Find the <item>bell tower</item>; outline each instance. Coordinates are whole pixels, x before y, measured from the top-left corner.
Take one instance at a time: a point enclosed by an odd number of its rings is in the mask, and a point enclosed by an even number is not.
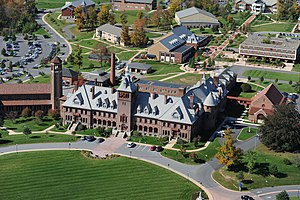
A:
[[[51,101],[52,109],[57,110],[61,109],[60,108],[60,102],[59,98],[62,97],[62,61],[59,57],[55,56],[51,61]]]

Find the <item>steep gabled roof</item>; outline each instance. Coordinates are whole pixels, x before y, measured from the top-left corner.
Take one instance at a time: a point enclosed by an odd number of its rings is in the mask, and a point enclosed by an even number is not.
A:
[[[281,104],[284,98],[284,97],[280,91],[272,84],[270,84],[270,85],[260,92],[253,98],[252,102],[253,102],[259,99],[263,96],[265,95],[272,103],[273,105],[277,105]]]
[[[78,1],[71,2],[64,5],[61,9],[62,10],[71,6],[77,7],[80,6],[84,5],[87,6],[95,5],[95,3],[91,0],[76,0]]]
[[[190,8],[176,12],[176,16],[177,14],[178,18],[182,18],[198,14],[201,14],[211,18],[216,19],[216,18],[213,14],[201,9],[194,7],[192,7]]]
[[[97,28],[97,31],[103,31],[107,33],[109,33],[113,35],[115,35],[119,37],[121,36],[122,29],[113,25],[109,24],[104,24]]]
[[[71,69],[67,68],[63,68],[62,71],[62,76],[64,77],[73,78],[78,77],[79,73],[80,72],[77,72]]]

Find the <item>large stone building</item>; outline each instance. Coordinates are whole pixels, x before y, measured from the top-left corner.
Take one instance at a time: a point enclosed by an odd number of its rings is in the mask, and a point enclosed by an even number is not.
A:
[[[158,60],[167,62],[176,63],[183,63],[188,61],[194,54],[195,49],[198,49],[198,47],[206,45],[209,41],[207,36],[197,36],[190,31],[184,26],[179,26],[174,29],[163,37],[159,41],[148,48],[148,54],[154,57]]]
[[[1,114],[4,114],[13,111],[21,112],[26,107],[34,111],[40,110],[47,111],[52,108],[53,109],[60,109],[60,99],[59,99],[62,95],[62,61],[56,56],[51,62],[51,84],[0,84],[0,110]]]
[[[204,27],[204,28],[218,27],[221,25],[220,24],[217,18],[213,14],[201,9],[194,7],[192,7],[187,9],[179,11],[175,13],[175,21],[180,25],[190,28],[197,28]]]
[[[218,114],[224,110],[228,91],[236,81],[236,75],[227,69],[206,80],[204,77],[195,85],[188,88],[184,86],[158,82],[140,82],[134,83],[131,77],[127,72],[120,85],[117,89],[90,85],[84,85],[72,94],[68,98],[63,104],[61,113],[64,124],[70,124],[73,126],[80,123],[89,128],[98,127],[110,127],[114,129],[117,134],[125,133],[129,135],[132,130],[137,130],[145,135],[162,137],[177,138],[179,137],[190,142],[192,138],[202,133],[202,130],[208,130],[214,128]]]
[[[247,38],[239,47],[239,54],[246,57],[253,57],[258,58],[260,59],[264,57],[269,59],[270,60],[280,59],[281,60],[285,62],[294,62],[299,59],[299,57],[300,49],[299,51],[300,42],[299,40],[291,39],[276,37],[269,37],[265,35],[262,35],[255,33],[251,34],[249,34]]]
[[[96,37],[106,40],[115,44],[124,46],[124,44],[125,43],[121,42],[121,35],[122,29],[113,25],[108,24],[104,24],[96,29]]]
[[[63,19],[74,20],[75,20],[74,12],[75,8],[80,7],[82,7],[82,11],[85,15],[90,7],[95,7],[95,3],[91,0],[76,0],[78,1],[70,2],[66,2],[66,3],[61,9],[61,16]]]
[[[145,10],[147,6],[150,9],[148,10],[152,10],[156,9],[157,3],[157,1],[155,0],[112,0],[112,9],[116,11],[133,10]]]
[[[280,105],[286,102],[286,99],[280,91],[272,84],[270,84],[270,85],[260,92],[255,96],[252,98],[251,103],[249,107],[249,120],[252,122],[258,122],[266,117],[273,112],[274,108],[274,106]]]
[[[277,5],[276,7],[277,0],[236,0],[235,5],[236,9],[240,11],[249,11],[253,13],[276,13],[277,11]]]

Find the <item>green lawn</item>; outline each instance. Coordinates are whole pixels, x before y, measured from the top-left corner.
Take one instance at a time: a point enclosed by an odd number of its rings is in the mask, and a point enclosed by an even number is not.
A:
[[[60,126],[56,127],[55,125],[55,127],[51,129],[51,131],[58,132],[66,132],[67,130],[68,125],[63,125],[65,126]]]
[[[13,121],[9,119],[4,120],[4,124],[3,126],[9,129],[13,130],[17,132],[23,132],[23,131],[25,127],[29,127],[31,130],[32,131],[41,131],[55,124],[57,121],[52,119],[51,117],[45,116],[42,122],[37,122],[35,119],[35,117],[30,117],[26,119],[22,117],[18,118]]]
[[[200,31],[200,28],[195,28],[197,29],[191,29],[190,31],[197,35],[206,34],[210,34],[210,35],[214,34],[210,28],[205,28],[204,31]]]
[[[132,25],[137,18],[137,16],[138,10],[129,10],[125,11],[125,12],[127,16],[127,25]],[[123,11],[116,11],[114,12],[115,16],[116,22],[121,24],[121,20],[120,17]]]
[[[130,139],[130,141],[135,142],[148,144],[162,146],[166,145],[167,141],[165,144],[166,139],[165,141],[163,138],[155,137],[147,136],[143,136],[139,137],[131,136]]]
[[[157,75],[162,75],[170,73],[181,72],[182,72],[179,65],[156,61],[145,60],[142,60],[138,61],[133,61],[135,62],[139,62],[148,64],[152,66],[152,69],[154,71],[146,76]]]
[[[201,81],[202,75],[203,74],[192,74],[188,73],[186,74],[185,74],[178,76],[177,77],[166,80],[165,82],[168,82],[180,84],[193,85],[197,83],[199,81]]]
[[[161,154],[162,155],[169,158],[177,161],[182,163],[191,164],[203,163],[203,162],[211,160],[217,152],[217,148],[221,146],[220,145],[218,141],[218,138],[217,138],[212,142],[211,142],[207,148],[201,151],[197,151],[196,153],[198,158],[196,161],[191,159],[189,156],[192,153],[181,153],[177,151],[165,149]]]
[[[250,128],[250,132],[249,133],[249,128],[243,128],[239,135],[238,134],[238,138],[236,139],[241,140],[246,140],[253,137],[257,134],[258,129],[256,128]]]
[[[187,150],[191,150],[200,148],[204,146],[205,144],[205,142],[199,142],[196,147],[194,142],[189,142],[191,143],[184,143],[182,146]],[[176,143],[173,147],[174,148],[180,149],[181,148],[181,144]]]
[[[39,76],[33,79],[28,80],[30,81],[24,82],[24,83],[28,84],[32,84],[37,83],[35,84],[39,83],[38,84],[46,83],[50,83],[50,75],[46,75],[42,76]]]
[[[151,32],[147,32],[146,35],[147,36],[149,37],[147,38],[155,38],[160,37],[163,35],[161,34]]]
[[[82,53],[87,53],[93,51],[87,48],[81,47],[82,49]],[[71,44],[72,50],[75,51],[77,50],[77,45],[75,44]]]
[[[57,11],[57,12],[50,13],[45,16],[45,18],[46,22],[50,24],[50,26],[60,33],[63,37],[66,37],[65,33],[63,32],[63,28],[71,23],[67,23],[63,20],[58,20],[57,18],[61,13],[61,11]]]
[[[117,54],[117,57],[120,58],[118,59],[123,61],[126,60],[126,61],[130,59],[134,56],[134,55],[138,53],[138,51],[126,51],[128,52],[124,51],[122,52]]]
[[[238,97],[247,98],[251,98],[257,94],[257,92],[258,92],[264,89],[264,88],[258,86],[253,84],[250,83],[252,82],[249,83],[251,87],[251,92],[241,92]]]
[[[160,75],[158,76],[144,76],[143,80],[144,79],[154,81],[158,81],[168,77],[171,75]]]
[[[69,29],[71,33],[75,36],[75,38],[68,41],[79,41],[83,39],[91,39],[95,33],[94,29],[93,31],[81,31],[76,27],[78,26],[73,26],[75,27],[72,27]]]
[[[300,197],[290,197],[289,196],[290,200],[300,200]]]
[[[293,93],[295,92],[295,87],[292,85],[280,83],[276,83],[268,81],[261,82],[259,81],[253,81],[256,83],[265,87],[266,87],[270,84],[273,83],[277,88],[280,92],[284,92]]]
[[[209,42],[208,46],[218,46],[223,43],[226,39],[226,37],[221,35],[219,36],[211,38],[213,39]]]
[[[13,200],[25,199],[46,200],[58,199],[62,200],[77,199],[75,200],[92,199],[103,199],[108,200],[123,199],[127,200],[138,199],[183,199],[181,200],[191,199],[191,195],[201,190],[200,188],[183,178],[174,173],[162,168],[145,162],[127,158],[119,157],[108,160],[95,160],[86,158],[81,155],[79,151],[43,151],[39,152],[30,152],[5,155],[0,157],[1,166],[0,171],[2,178],[6,182],[2,186],[3,191],[0,195],[0,199]]]
[[[253,27],[251,27],[251,31],[254,32],[262,32],[266,31],[273,32],[291,32],[293,28],[295,25],[295,23],[280,23],[276,24],[270,24],[264,25]]]
[[[246,36],[242,35],[240,36],[235,39],[234,39],[232,44],[228,44],[228,46],[226,47],[231,48],[239,48],[239,46],[245,39],[246,41]]]
[[[271,79],[275,80],[277,78],[279,80],[283,80],[288,81],[292,80],[294,82],[299,81],[299,79],[300,73],[299,75],[295,74],[290,74],[282,72],[275,72],[260,70],[248,70],[244,72],[243,75],[247,77],[248,76],[250,76],[254,78],[259,78],[263,76],[266,79]]]
[[[61,134],[52,134],[38,133],[40,134],[35,133],[28,136],[27,136],[23,134],[18,135],[14,135],[2,134],[2,136],[0,139],[0,146],[5,146],[9,145],[22,144],[41,143],[58,142],[73,142],[77,140],[78,139],[73,136]]]
[[[91,39],[87,39],[89,40],[82,40],[79,42],[77,42],[73,45],[77,45],[76,44],[90,48],[97,48],[97,46],[106,46],[104,47],[109,46],[103,42]]]
[[[120,53],[124,51],[125,50],[112,46],[111,46],[107,48],[109,52]]]
[[[262,14],[258,15],[251,23],[252,27],[254,25],[258,25],[272,22],[273,21],[264,15]]]
[[[300,72],[300,64],[295,64],[292,71]]]
[[[33,33],[37,35],[43,35],[41,36],[47,35],[50,39],[51,35],[47,32],[46,31],[44,28],[39,28],[38,30]]]
[[[244,172],[245,179],[244,183],[243,187],[249,190],[258,188],[285,185],[295,185],[299,184],[300,178],[299,168],[295,164],[289,165],[284,164],[283,160],[286,158],[293,162],[293,158],[300,155],[289,153],[276,153],[267,149],[266,147],[261,144],[256,148],[257,154],[257,160],[258,164],[255,170],[255,173],[251,174]],[[217,171],[213,175],[214,179],[227,188],[234,190],[238,190],[238,186],[239,182],[236,177],[236,173],[232,171],[227,171],[224,167]],[[268,176],[262,176],[268,171],[267,169],[272,164],[277,165],[280,177],[271,176],[267,175]]]

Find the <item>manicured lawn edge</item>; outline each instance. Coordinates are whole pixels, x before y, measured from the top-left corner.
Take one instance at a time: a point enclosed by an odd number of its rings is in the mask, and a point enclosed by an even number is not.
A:
[[[258,129],[256,128],[250,128],[250,133],[248,132],[249,130],[249,128],[243,128],[239,134],[237,138],[237,139],[242,141],[247,140],[253,137],[257,134]]]

